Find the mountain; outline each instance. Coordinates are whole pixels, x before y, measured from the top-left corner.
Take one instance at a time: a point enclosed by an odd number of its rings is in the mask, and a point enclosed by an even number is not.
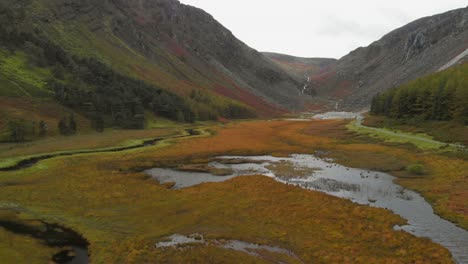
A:
[[[100,1],[74,0],[3,0],[0,5],[0,97],[46,104],[58,104],[64,107],[61,111],[75,111],[78,115],[97,120],[107,126],[118,123],[120,119],[132,119],[130,126],[139,126],[148,112],[177,120],[188,121],[223,118],[246,118],[256,116],[270,116],[301,108],[305,98],[299,94],[303,81],[286,72],[260,53],[244,44],[210,15],[200,9],[182,4],[175,0],[106,0]],[[16,116],[17,109],[9,109],[5,106],[1,111],[23,119],[27,114]],[[13,108],[20,103],[7,105]]]
[[[299,78],[303,79],[324,69],[336,63],[337,61],[336,59],[328,58],[309,58],[297,57],[283,54],[268,52],[262,52],[262,54],[271,60],[287,72]]]
[[[467,8],[452,11],[439,15],[418,20],[388,34],[368,47],[357,49],[339,60],[320,58],[299,58],[275,53],[261,53],[245,45],[210,15],[200,9],[182,4],[176,0],[3,0],[0,4],[0,99],[1,103],[0,138],[9,121],[19,119],[34,127],[43,120],[51,128],[56,128],[59,121],[73,114],[81,128],[100,130],[105,127],[141,128],[156,117],[163,117],[182,122],[275,116],[286,112],[335,107],[337,101],[342,108],[366,108],[374,95],[429,73],[452,66],[466,59],[468,44],[468,21]]]
[[[332,105],[334,101],[322,96],[317,96],[316,87],[322,84],[311,77],[319,74],[330,69],[336,64],[337,60],[330,58],[308,58],[298,57],[282,54],[267,52],[263,52],[263,54],[289,74],[301,80],[302,80],[301,91],[300,90],[301,96],[305,97],[312,96],[313,100],[307,100],[302,109],[303,110],[320,111],[329,108],[329,105]]]
[[[340,106],[345,109],[357,109],[369,106],[372,99],[375,95],[393,87],[396,87],[422,76],[441,70],[465,60],[468,53],[468,7],[429,17],[422,18],[391,32],[369,46],[358,48],[342,58],[326,70],[319,73],[312,74],[311,78],[314,82],[313,88],[317,95],[317,100],[329,97],[331,106],[335,105],[334,101],[340,102]]]

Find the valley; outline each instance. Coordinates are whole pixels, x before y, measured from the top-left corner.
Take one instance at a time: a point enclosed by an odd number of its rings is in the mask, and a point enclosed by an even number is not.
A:
[[[386,34],[366,47],[359,47],[341,58],[299,57],[273,52],[260,52],[249,46],[205,10],[173,0],[5,0],[0,3],[0,264],[171,263],[468,263],[468,6],[418,19]],[[351,32],[354,24],[338,27]],[[338,37],[343,35],[331,30],[327,35]]]

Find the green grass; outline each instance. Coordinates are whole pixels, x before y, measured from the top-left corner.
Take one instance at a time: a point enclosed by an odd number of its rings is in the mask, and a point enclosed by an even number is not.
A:
[[[449,143],[441,142],[436,140],[432,137],[424,133],[410,133],[402,131],[385,128],[378,128],[372,127],[362,126],[356,121],[351,121],[347,126],[348,129],[354,132],[365,135],[385,141],[390,143],[411,144],[420,149],[425,150],[448,151],[456,151],[457,147],[447,144]]]

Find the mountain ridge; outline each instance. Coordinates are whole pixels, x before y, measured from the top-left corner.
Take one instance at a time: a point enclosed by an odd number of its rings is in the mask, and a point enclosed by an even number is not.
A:
[[[262,52],[262,54],[271,60],[286,71],[298,77],[304,77],[304,75],[309,75],[319,71],[337,62],[337,60],[333,58],[309,57],[300,57],[284,54],[272,52]]]
[[[320,84],[313,87],[319,95],[332,98],[340,102],[343,108],[352,109],[367,107],[374,96],[378,93],[436,71],[448,62],[468,48],[468,6],[432,16],[421,18],[390,32],[368,46],[355,49],[340,59],[330,70],[315,75],[311,78]]]

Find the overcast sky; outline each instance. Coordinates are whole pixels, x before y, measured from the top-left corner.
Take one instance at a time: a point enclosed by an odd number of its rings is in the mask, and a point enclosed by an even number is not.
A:
[[[212,15],[221,23],[233,32],[235,36],[250,46],[260,51],[270,51],[305,57],[328,57],[339,58],[360,46],[366,46],[382,37],[383,35],[416,19],[427,16],[466,6],[467,0],[236,0],[232,1],[220,0],[179,0],[183,3],[198,7],[203,9]]]

